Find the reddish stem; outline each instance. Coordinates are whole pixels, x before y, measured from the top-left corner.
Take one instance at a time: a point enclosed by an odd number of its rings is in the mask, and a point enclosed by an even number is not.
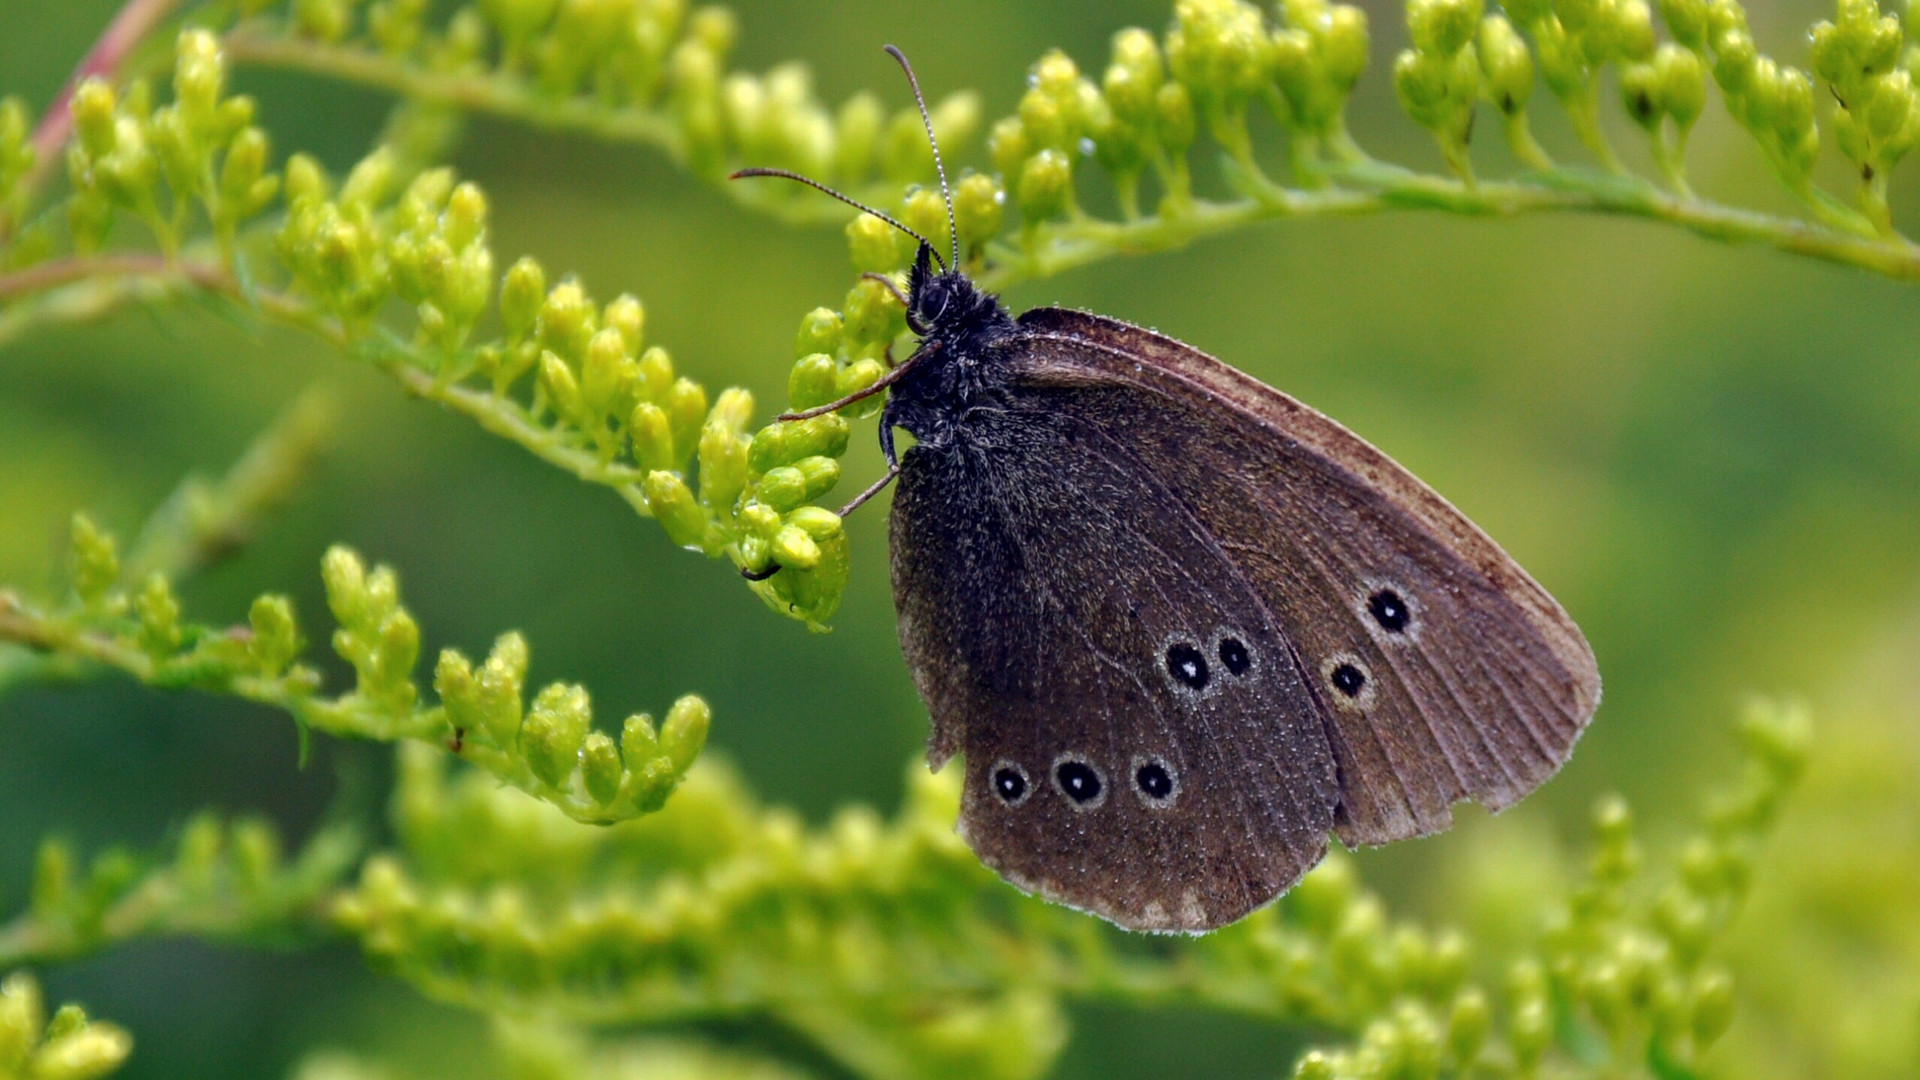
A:
[[[57,164],[59,151],[71,134],[72,122],[70,103],[75,90],[86,78],[113,75],[132,51],[178,4],[180,0],[128,0],[82,61],[43,115],[32,137],[34,163],[21,188],[28,193],[37,192]]]

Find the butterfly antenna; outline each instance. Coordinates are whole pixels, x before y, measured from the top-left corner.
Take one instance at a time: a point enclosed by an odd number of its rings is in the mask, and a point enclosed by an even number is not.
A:
[[[960,254],[953,202],[931,119],[915,74],[903,52],[894,45],[889,44],[883,47],[900,65],[908,80],[930,142],[947,214],[952,248],[952,261],[949,265],[958,268],[960,260]]]
[[[756,177],[772,177],[788,179],[808,186],[874,217],[912,237],[921,244],[931,249],[933,245],[926,237],[889,215],[860,202],[841,192],[808,177],[788,170],[765,168],[744,168],[729,174],[729,180]],[[935,257],[941,258],[936,250]]]

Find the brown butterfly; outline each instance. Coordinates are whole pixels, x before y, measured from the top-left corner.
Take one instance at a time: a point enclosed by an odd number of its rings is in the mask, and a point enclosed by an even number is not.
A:
[[[1349,846],[1384,843],[1448,828],[1453,801],[1470,798],[1498,811],[1532,791],[1564,762],[1599,701],[1600,681],[1589,645],[1561,607],[1486,535],[1405,469],[1324,415],[1182,343],[1118,320],[1051,307],[1014,317],[973,283],[920,234],[863,206],[921,241],[903,300],[919,348],[865,394],[891,387],[879,435],[890,470],[843,514],[898,477],[891,517],[893,584],[903,650],[934,723],[928,758],[935,769],[962,752],[966,771],[959,829],[978,856],[1016,886],[1137,930],[1200,932],[1228,924],[1282,893],[1324,856],[1330,833]],[[909,430],[917,444],[896,455],[894,429]],[[788,172],[746,169],[737,176],[777,175],[826,188]]]

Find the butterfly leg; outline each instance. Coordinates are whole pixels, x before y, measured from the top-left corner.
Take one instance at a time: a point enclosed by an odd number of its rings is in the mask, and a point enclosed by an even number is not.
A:
[[[868,386],[835,401],[802,411],[783,413],[776,417],[777,421],[785,422],[809,419],[834,411],[878,393],[898,381],[927,357],[938,351],[940,343],[936,342],[919,350]]]
[[[873,280],[885,287],[901,304],[906,312],[906,321],[909,328],[915,335],[924,337],[929,330],[914,315],[911,301],[899,288],[891,278],[879,273],[870,271],[861,273],[860,278]]]

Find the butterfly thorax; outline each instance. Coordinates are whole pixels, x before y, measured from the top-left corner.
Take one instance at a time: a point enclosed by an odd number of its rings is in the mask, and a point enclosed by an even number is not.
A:
[[[909,311],[918,327],[923,328],[912,370],[894,387],[881,425],[884,433],[896,425],[908,429],[922,445],[941,446],[949,442],[962,415],[1005,378],[996,361],[1001,352],[992,346],[1018,331],[1017,323],[996,297],[977,287],[961,270],[933,270],[926,250],[923,246],[909,279]]]

